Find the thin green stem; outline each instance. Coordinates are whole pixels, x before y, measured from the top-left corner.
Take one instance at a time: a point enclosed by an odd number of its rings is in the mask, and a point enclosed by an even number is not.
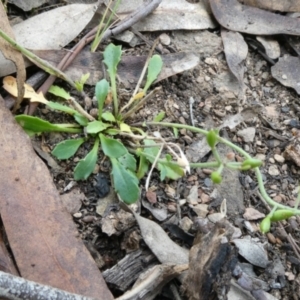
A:
[[[260,171],[258,167],[254,168],[254,169],[257,179],[260,192],[262,196],[270,206],[289,210],[293,211],[295,215],[300,215],[300,210],[283,205],[278,203],[270,198],[265,189],[262,177],[262,173]],[[190,131],[202,134],[206,136],[208,132],[208,131],[188,125],[182,124],[163,122],[147,122],[143,124],[133,124],[133,126],[141,125],[150,126],[148,125],[157,126],[161,126],[174,128],[190,130]],[[239,153],[246,158],[252,159],[251,158],[251,157],[248,153],[238,146],[227,140],[219,136],[217,138],[219,142],[223,143],[234,150],[235,150]],[[191,164],[192,167],[196,164]]]
[[[35,64],[37,65],[45,71],[52,75],[56,76],[64,80],[69,83],[72,87],[76,88],[76,84],[65,74],[60,70],[56,68],[46,61],[40,58],[33,53],[18,44],[0,29],[0,36],[5,40],[15,49],[19,51],[31,61]]]
[[[114,110],[114,114],[116,118],[118,114],[118,100],[117,95],[116,80],[116,76],[111,76],[110,78],[111,84],[111,89],[113,98]]]

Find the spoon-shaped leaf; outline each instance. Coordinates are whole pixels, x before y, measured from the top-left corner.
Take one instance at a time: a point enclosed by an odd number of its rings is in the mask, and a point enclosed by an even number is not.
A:
[[[120,61],[121,57],[121,46],[116,46],[113,44],[109,44],[106,48],[103,54],[104,58],[104,62],[106,65],[108,69],[107,70],[109,74],[110,78],[112,94],[113,98],[114,108],[114,113],[116,117],[118,113],[118,101],[117,97],[116,80],[117,66]]]
[[[98,102],[98,120],[100,121],[102,116],[102,112],[105,101],[108,94],[109,86],[109,84],[106,79],[103,79],[97,83],[95,89],[95,95]]]
[[[102,150],[106,156],[110,157],[111,158],[118,158],[124,155],[128,152],[125,146],[120,142],[115,139],[110,138],[106,137],[102,134],[100,134],[101,146]]]
[[[147,80],[145,86],[143,90],[145,94],[151,85],[157,78],[162,69],[162,67],[163,63],[161,58],[159,55],[155,55],[150,59],[147,72]]]
[[[121,199],[127,204],[131,204],[137,201],[139,196],[139,191],[138,180],[135,174],[131,172],[131,171],[127,169],[115,158],[111,158],[112,168],[112,175],[114,184],[114,188],[116,192],[120,195]]]
[[[93,171],[95,167],[98,158],[99,138],[96,138],[95,143],[91,151],[84,158],[79,161],[74,170],[74,179],[77,180],[83,180],[88,178]]]
[[[85,140],[85,138],[80,138],[76,139],[73,139],[65,140],[57,144],[51,153],[58,159],[68,159],[74,155]]]
[[[79,133],[83,131],[79,128],[75,128],[76,125],[70,124],[53,124],[40,118],[27,115],[19,115],[15,117],[16,121],[22,126],[24,130],[30,131],[35,133],[48,132],[60,132]]]

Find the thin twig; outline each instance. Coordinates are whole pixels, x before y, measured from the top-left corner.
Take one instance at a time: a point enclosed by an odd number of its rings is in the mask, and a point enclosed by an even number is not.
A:
[[[162,145],[159,150],[155,158],[155,159],[152,164],[151,169],[148,174],[145,185],[145,190],[148,191],[148,188],[150,183],[150,179],[153,171],[156,165],[159,160],[159,158],[164,147],[164,145]]]
[[[140,75],[140,77],[137,83],[134,91],[128,103],[122,108],[120,112],[121,112],[127,108],[135,101],[135,97],[139,89],[144,77],[148,67],[149,62],[151,58],[156,45],[158,43],[158,39],[156,39],[150,51],[149,52],[148,56],[145,63],[142,71]]]
[[[21,300],[25,299],[32,300],[36,299],[45,300],[51,299],[62,300],[96,300],[95,298],[91,298],[76,294],[71,293],[55,288],[45,285],[40,284],[35,282],[0,271],[0,298],[2,299],[4,298],[10,300]]]
[[[162,0],[152,0],[147,3],[139,8],[132,14],[128,15],[125,19],[121,20],[119,24],[112,29],[107,29],[103,36],[102,39],[103,40],[122,32],[130,27],[136,23],[140,20],[148,15],[160,4]],[[96,33],[98,29],[98,26],[96,26],[86,35],[78,42],[78,44],[73,47],[70,52],[69,51],[58,65],[57,68],[63,71],[68,67],[84,47],[87,44],[95,38]],[[48,90],[53,83],[57,77],[51,75],[39,89],[38,94],[41,90],[45,95]],[[28,109],[28,114],[33,114],[38,104],[36,103],[31,103]],[[97,2],[100,3],[100,1]]]
[[[150,100],[157,92],[161,90],[161,87],[158,87],[153,90],[140,101],[137,105],[133,107],[126,113],[122,116],[124,120],[130,116],[142,107],[146,101]]]
[[[192,97],[189,98],[189,103],[190,117],[192,126],[196,126],[195,125],[193,114],[193,107],[192,107],[194,102],[195,102],[194,98]]]

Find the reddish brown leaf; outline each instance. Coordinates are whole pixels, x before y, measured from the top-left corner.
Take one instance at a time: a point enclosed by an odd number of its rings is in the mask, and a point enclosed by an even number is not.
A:
[[[71,217],[63,206],[48,170],[42,161],[35,155],[29,139],[13,118],[10,112],[4,108],[4,100],[0,101],[0,124],[1,128],[0,135],[0,159],[1,163],[0,174],[1,181],[0,186],[0,209],[3,222],[14,257],[22,277],[27,279],[86,296],[104,299],[113,299],[96,265],[82,241],[77,235],[76,229]]]

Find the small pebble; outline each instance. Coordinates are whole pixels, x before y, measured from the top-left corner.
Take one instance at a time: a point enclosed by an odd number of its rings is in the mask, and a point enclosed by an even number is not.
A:
[[[74,213],[73,216],[73,217],[77,218],[81,218],[82,217],[82,213],[80,212],[76,212],[78,213]]]
[[[267,237],[269,242],[273,244],[276,244],[276,239],[273,234],[269,232],[268,234],[267,232]]]
[[[173,204],[168,204],[167,208],[169,212],[174,213],[178,210],[177,209],[175,205]]]
[[[274,176],[278,176],[280,173],[276,165],[271,165],[268,170],[269,175]]]
[[[211,179],[209,178],[205,178],[204,183],[205,186],[207,187],[211,187],[212,185],[213,184]]]
[[[171,41],[170,36],[165,33],[164,33],[160,35],[159,38],[161,44],[164,45],[170,45]]]
[[[275,160],[280,163],[284,163],[285,161],[284,157],[278,154],[275,154],[274,157]]]
[[[94,221],[96,219],[95,216],[89,215],[85,216],[82,218],[82,221],[86,223],[90,223]]]

